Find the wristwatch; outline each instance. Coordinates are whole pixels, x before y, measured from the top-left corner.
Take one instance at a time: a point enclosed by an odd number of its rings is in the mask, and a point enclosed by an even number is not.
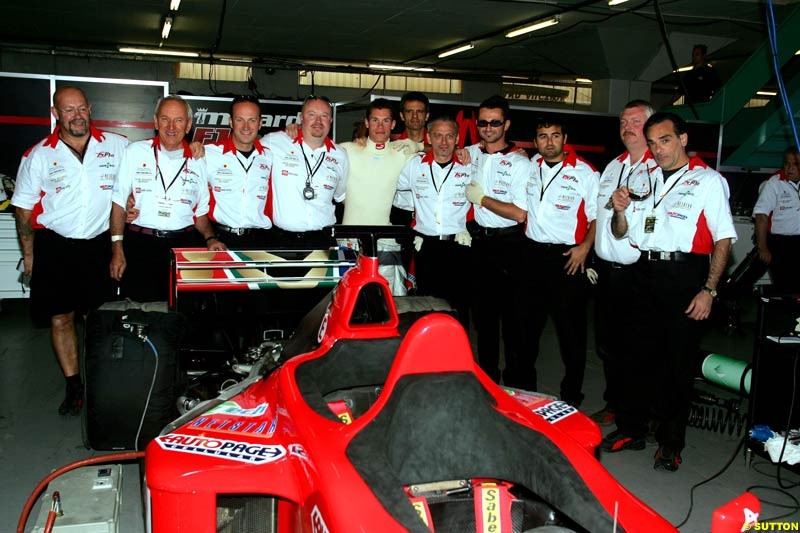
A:
[[[703,286],[701,290],[702,290],[709,293],[712,297],[712,298],[716,298],[718,295],[717,289],[713,289],[707,286]]]

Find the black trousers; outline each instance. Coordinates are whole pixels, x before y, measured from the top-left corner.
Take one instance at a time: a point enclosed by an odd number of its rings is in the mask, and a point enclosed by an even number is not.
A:
[[[501,373],[499,366],[499,350],[501,327],[504,350],[505,369],[502,375],[504,385],[513,382],[523,356],[521,335],[523,330],[522,261],[522,249],[525,239],[521,226],[516,232],[500,235],[487,236],[473,233],[471,275],[478,283],[471,284],[473,321],[476,329],[479,366],[496,382],[500,383]]]
[[[295,232],[287,231],[273,226],[271,237],[276,249],[309,249],[307,250],[327,249],[336,245],[336,241],[329,232],[318,230],[302,232]]]
[[[620,409],[616,418],[617,426],[623,433],[636,437],[646,436],[651,410],[660,424],[655,435],[659,443],[679,451],[685,446],[685,431],[693,390],[694,364],[704,323],[687,317],[685,311],[706,280],[709,265],[708,256],[697,255],[686,261],[650,261],[642,259],[633,266],[630,296],[619,303],[629,303],[632,314],[627,325],[619,325],[617,337],[627,352]]]
[[[417,294],[439,297],[445,299],[458,314],[458,319],[466,331],[469,331],[470,318],[469,313],[469,288],[466,284],[469,271],[470,249],[457,243],[453,240],[440,240],[436,237],[429,237],[423,236],[423,244],[415,256],[415,262],[417,285]]]
[[[797,271],[800,267],[800,236],[788,236],[769,234],[767,241],[769,249],[772,255],[772,260],[769,268],[773,284],[778,291],[787,294],[800,294],[800,276]]]
[[[185,232],[175,237],[159,237],[133,231],[126,227],[124,241],[124,248],[127,265],[121,282],[121,292],[123,296],[139,302],[162,301],[168,301],[171,288],[170,284],[171,248],[199,247],[204,245],[202,238],[195,230]]]
[[[632,281],[632,265],[623,265],[596,258],[594,267],[598,273],[598,282],[595,288],[594,319],[595,346],[598,355],[602,362],[606,386],[602,397],[610,409],[615,412],[619,410],[621,383],[625,362],[625,352],[619,342],[620,327],[629,324],[631,320],[631,308],[627,303]]]
[[[563,400],[575,406],[580,405],[584,396],[582,392],[587,350],[587,314],[586,310],[589,285],[585,274],[580,272],[569,276],[564,269],[567,259],[563,254],[573,246],[538,243],[526,238],[524,250],[524,263],[526,314],[524,333],[524,346],[530,356],[521,359],[521,364],[511,385],[536,391],[537,377],[535,364],[539,354],[539,343],[548,316],[552,316],[555,326],[565,373],[560,386],[560,395]]]

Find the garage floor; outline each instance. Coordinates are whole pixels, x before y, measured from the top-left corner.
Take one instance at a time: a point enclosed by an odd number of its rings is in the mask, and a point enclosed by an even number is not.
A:
[[[51,350],[48,329],[34,329],[28,317],[28,302],[24,300],[4,300],[0,312],[0,481],[0,531],[11,531],[16,524],[27,497],[37,482],[54,469],[70,462],[100,454],[84,448],[79,418],[59,417],[56,412],[63,395],[64,383]],[[690,488],[718,472],[734,454],[740,438],[689,428],[687,438],[688,444],[683,453],[684,463],[677,473],[656,472],[651,468],[656,445],[651,443],[645,451],[628,451],[601,457],[603,465],[632,492],[674,524],[681,522],[690,510]],[[763,487],[753,490],[763,502],[762,517],[768,519],[791,513],[778,521],[800,523],[800,512],[790,497],[776,491],[776,466],[757,456],[747,469],[743,452],[739,451],[725,473],[696,490],[689,520],[680,530],[686,532],[709,532],[711,514],[714,509],[754,485]],[[751,309],[743,316],[743,331],[728,336],[721,325],[712,326],[703,344],[705,349],[745,360],[749,360],[752,349],[755,312]],[[138,466],[130,463],[124,470],[122,513],[120,517],[120,533],[136,533],[143,531]],[[549,325],[543,340],[539,368],[542,392],[557,393],[562,371],[553,329]],[[602,407],[603,382],[601,364],[590,347],[584,391],[586,395],[584,409],[589,414]],[[784,482],[798,481],[798,476],[783,470],[781,476]],[[26,531],[30,531],[39,511],[37,503]],[[722,397],[730,395],[716,388],[703,386]],[[800,487],[789,491],[800,500]],[[68,494],[61,497],[67,510]]]

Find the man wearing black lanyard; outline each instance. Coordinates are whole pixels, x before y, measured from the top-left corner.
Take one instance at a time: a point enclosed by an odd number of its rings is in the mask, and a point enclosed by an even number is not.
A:
[[[472,206],[465,196],[465,187],[471,180],[471,169],[453,153],[458,140],[458,124],[450,117],[441,117],[433,120],[427,125],[433,147],[431,151],[425,154],[412,157],[406,164],[400,174],[397,186],[398,191],[412,193],[416,215],[414,230],[416,234],[414,245],[417,252],[415,258],[418,293],[422,295],[430,295],[445,298],[458,313],[458,317],[465,330],[469,331],[469,309],[468,294],[465,289],[470,255],[468,250],[471,240],[466,228],[466,217]]]
[[[473,294],[473,318],[477,333],[478,357],[481,368],[496,382],[500,382],[499,355],[500,329],[502,325],[505,367],[502,377],[504,385],[514,386],[519,373],[516,367],[521,357],[521,342],[523,302],[520,289],[524,275],[522,268],[522,250],[525,239],[523,223],[527,215],[526,183],[531,173],[531,163],[526,153],[505,138],[510,125],[508,103],[505,98],[495,95],[480,103],[477,124],[482,143],[467,147],[472,161],[472,182],[466,186],[467,197],[474,205],[474,221],[467,223],[472,239],[472,271],[492,282],[476,285]]]
[[[346,181],[349,166],[347,154],[328,137],[333,121],[333,109],[329,100],[321,96],[308,96],[302,106],[302,122],[300,131],[294,139],[284,132],[272,132],[262,139],[262,144],[272,152],[273,162],[266,208],[266,213],[274,224],[275,239],[279,246],[288,248],[325,249],[335,244],[334,238],[322,232],[323,228],[336,222],[334,202],[341,202],[345,199]]]
[[[601,426],[611,425],[618,410],[619,381],[623,374],[625,362],[622,358],[623,354],[618,349],[614,333],[619,325],[621,313],[628,307],[616,305],[618,295],[627,293],[630,283],[631,265],[639,259],[639,251],[626,240],[618,240],[611,234],[609,222],[613,214],[611,195],[617,188],[647,177],[656,164],[648,149],[643,130],[644,123],[654,112],[649,103],[642,100],[635,100],[627,103],[619,118],[620,137],[627,151],[608,163],[601,176],[597,202],[596,237],[594,247],[596,258],[595,265],[598,275],[594,309],[594,326],[596,350],[603,364],[606,386],[603,396],[607,406],[590,417]]]
[[[261,112],[258,98],[251,96],[236,96],[231,103],[229,124],[231,128],[231,135],[226,140],[205,146],[205,157],[207,165],[210,198],[208,218],[213,222],[219,239],[230,248],[256,250],[269,248],[272,244],[271,233],[272,222],[265,212],[272,161],[271,151],[261,144],[258,138],[261,121]]]
[[[207,217],[209,196],[205,161],[192,159],[192,155],[185,137],[192,125],[190,104],[178,96],[169,96],[159,99],[153,121],[159,134],[154,138],[132,143],[123,156],[112,197],[111,227],[112,255],[110,270],[112,278],[122,281],[123,295],[138,301],[167,301],[169,294],[169,276],[170,252],[171,248],[196,246],[205,243],[210,250],[224,250],[225,246],[217,239]],[[126,226],[126,201],[132,193],[138,216]]]
[[[542,118],[537,124],[535,141],[539,154],[533,158],[533,171],[527,185],[527,211],[526,242],[523,254],[523,263],[526,277],[525,298],[528,304],[524,345],[531,351],[530,358],[522,358],[519,387],[536,390],[537,382],[535,364],[539,351],[539,343],[548,315],[552,313],[565,372],[560,389],[561,399],[577,408],[584,397],[582,390],[587,350],[587,324],[586,305],[588,294],[588,281],[584,275],[586,258],[594,242],[596,209],[599,174],[590,164],[578,156],[572,148],[567,146],[567,131],[559,118]]]
[[[720,277],[724,271],[732,244],[736,236],[728,202],[729,190],[725,179],[698,158],[689,158],[685,149],[688,139],[684,120],[672,113],[656,113],[649,118],[644,127],[645,137],[658,166],[649,176],[648,187],[636,189],[623,185],[612,194],[613,211],[611,230],[616,238],[626,238],[641,251],[641,257],[633,267],[630,297],[619,304],[632,306],[627,323],[618,324],[619,340],[630,353],[624,379],[622,399],[616,420],[618,430],[607,436],[600,448],[609,451],[618,439],[628,439],[628,449],[643,449],[642,445],[634,446],[629,443],[641,442],[646,433],[651,399],[659,425],[655,435],[660,445],[655,455],[654,469],[675,472],[681,463],[694,374],[694,358],[699,346],[702,320],[708,319]]]

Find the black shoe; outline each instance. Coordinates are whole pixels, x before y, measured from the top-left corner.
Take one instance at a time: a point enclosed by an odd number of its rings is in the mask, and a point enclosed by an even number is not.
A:
[[[613,424],[616,417],[616,412],[607,405],[604,408],[590,415],[591,419],[600,426],[604,427],[609,426]]]
[[[680,454],[667,446],[660,446],[655,455],[654,469],[672,472],[677,471],[682,461]]]
[[[58,413],[63,416],[68,414],[76,417],[79,414],[82,407],[83,399],[83,385],[73,386],[68,385],[66,391],[65,399],[58,408]]]
[[[600,445],[600,449],[605,452],[613,453],[625,450],[643,450],[646,445],[645,439],[641,437],[632,437],[625,434],[619,430],[615,430],[602,439]]]

